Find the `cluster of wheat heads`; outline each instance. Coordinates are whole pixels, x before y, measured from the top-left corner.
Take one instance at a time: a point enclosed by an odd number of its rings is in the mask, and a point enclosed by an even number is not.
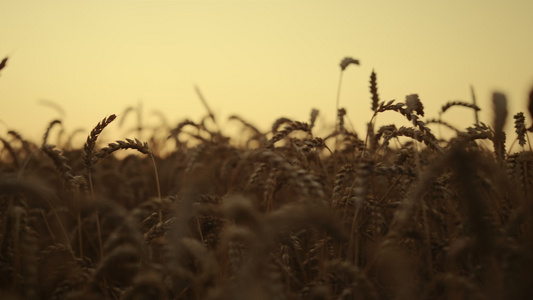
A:
[[[0,294],[2,299],[349,299],[532,299],[533,267],[533,156],[528,144],[525,115],[515,114],[516,139],[522,149],[506,152],[503,128],[507,114],[504,95],[494,94],[495,119],[492,125],[477,122],[448,140],[437,139],[428,126],[450,126],[442,118],[423,121],[424,109],[418,95],[408,95],[405,102],[379,101],[376,73],[372,73],[370,82],[372,116],[364,139],[344,126],[345,109],[340,108],[334,131],[322,137],[315,136],[315,122],[319,111],[313,110],[308,123],[280,117],[265,134],[241,117],[232,115],[231,120],[242,123],[244,142],[236,143],[219,130],[211,113],[200,123],[184,120],[166,134],[168,139],[151,138],[151,144],[128,138],[102,146],[98,137],[115,119],[114,115],[104,118],[90,132],[82,149],[73,149],[67,144],[50,145],[50,131],[62,122],[52,121],[40,144],[32,143],[13,130],[0,139]],[[408,127],[384,126],[374,129],[376,117],[388,110],[402,115],[413,124]],[[478,105],[458,101],[445,104],[441,113],[456,105],[479,111]],[[121,159],[113,153],[126,149],[137,151]],[[170,154],[155,150],[172,147]]]

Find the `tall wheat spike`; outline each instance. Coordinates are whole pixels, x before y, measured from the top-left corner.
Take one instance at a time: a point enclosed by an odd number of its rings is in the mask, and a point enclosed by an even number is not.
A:
[[[371,99],[371,107],[372,111],[376,111],[379,102],[380,102],[378,93],[377,82],[377,76],[373,69],[370,78],[370,92],[372,96]]]

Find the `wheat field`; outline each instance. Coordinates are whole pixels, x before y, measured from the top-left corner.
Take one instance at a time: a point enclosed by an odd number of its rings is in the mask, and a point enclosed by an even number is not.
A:
[[[269,132],[262,132],[240,115],[229,118],[243,129],[239,139],[224,134],[204,99],[208,114],[200,123],[185,119],[171,129],[148,130],[139,125],[132,137],[105,144],[98,137],[117,117],[112,114],[95,123],[82,147],[74,147],[69,140],[50,134],[62,128],[60,119],[51,121],[40,142],[28,141],[14,129],[0,135],[0,299],[274,299],[533,299],[533,157],[523,112],[508,120],[505,94],[493,94],[494,119],[455,128],[445,121],[449,108],[480,111],[475,103],[458,101],[445,103],[438,118],[424,119],[424,107],[417,94],[407,95],[404,101],[380,101],[376,74],[371,72],[369,101],[372,111],[367,132],[358,134],[345,127],[344,118],[349,112],[337,105],[337,121],[328,133],[318,136],[316,125],[318,110],[311,110],[309,120],[275,119]],[[375,128],[375,119],[388,110],[400,114],[412,124],[407,127],[391,125]],[[451,128],[456,134],[448,139],[437,138],[433,132],[439,126]],[[505,122],[514,122],[515,132],[507,137],[503,129]],[[341,72],[356,59],[341,61]],[[533,105],[533,90],[528,101],[530,113]]]

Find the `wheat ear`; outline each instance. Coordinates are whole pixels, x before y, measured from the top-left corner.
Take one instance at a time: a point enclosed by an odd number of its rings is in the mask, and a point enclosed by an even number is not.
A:
[[[378,103],[380,102],[378,93],[377,84],[377,78],[376,74],[373,69],[370,78],[370,91],[372,96],[371,99],[372,99],[371,106],[372,111],[376,111],[378,107]]]
[[[306,123],[296,121],[288,124],[284,129],[280,131],[275,133],[273,137],[268,141],[268,143],[267,147],[273,147],[276,142],[284,138],[292,132],[296,130],[300,130],[306,132],[310,134],[311,129],[309,125]]]
[[[508,114],[507,105],[507,100],[505,95],[501,93],[495,92],[493,95],[494,121],[494,143],[496,155],[500,163],[504,158],[505,150],[504,152],[505,144],[505,134],[503,130],[506,120]]]
[[[51,158],[60,174],[65,184],[70,188],[74,187],[76,184],[75,178],[72,173],[72,169],[68,163],[68,158],[62,155],[60,150],[56,149],[54,145],[49,145],[47,144],[42,146],[42,150],[45,154]]]
[[[86,142],[84,146],[84,151],[82,155],[83,161],[88,172],[90,175],[90,169],[94,163],[93,160],[93,156],[94,148],[96,144],[96,141],[101,133],[112,121],[116,119],[116,115],[113,114],[106,118],[105,118],[94,127],[88,137]],[[92,182],[89,175],[89,179],[91,191],[94,195],[93,187],[92,186]]]
[[[49,125],[43,137],[43,141],[42,145],[45,146],[43,145],[47,144],[48,137],[51,130],[56,124],[61,124],[61,121],[59,120],[53,120]]]

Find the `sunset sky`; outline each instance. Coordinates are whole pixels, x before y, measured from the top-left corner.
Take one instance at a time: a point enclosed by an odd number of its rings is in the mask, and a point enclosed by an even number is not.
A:
[[[0,136],[5,137],[8,129],[14,129],[30,139],[40,139],[49,121],[61,117],[67,133],[83,127],[87,132],[103,118],[112,113],[120,114],[128,107],[142,102],[145,126],[158,126],[161,121],[153,112],[163,113],[172,127],[187,118],[198,122],[206,113],[194,90],[195,84],[199,87],[223,128],[232,128],[227,117],[235,113],[266,131],[279,116],[307,122],[312,108],[319,109],[321,126],[334,123],[340,60],[347,56],[361,60],[361,66],[351,66],[344,72],[340,101],[357,132],[362,135],[371,116],[369,85],[369,76],[374,68],[378,77],[380,99],[404,101],[407,94],[418,93],[426,108],[426,118],[438,117],[440,106],[451,100],[471,101],[470,85],[474,87],[479,104],[482,108],[482,121],[491,124],[491,94],[495,91],[505,92],[509,101],[509,121],[517,111],[526,111],[527,92],[533,87],[533,1],[288,1],[19,1],[2,1],[0,8],[0,59],[9,56],[7,66],[0,73]],[[443,115],[443,119],[464,128],[473,123],[473,112],[462,108],[454,108]],[[59,104],[66,113],[62,116],[43,101]],[[388,113],[379,118],[380,125],[397,121]],[[124,138],[127,130],[106,137],[111,140]],[[125,120],[125,127],[134,125],[134,117]],[[505,127],[512,132],[512,122]],[[528,126],[532,121],[526,113]]]

